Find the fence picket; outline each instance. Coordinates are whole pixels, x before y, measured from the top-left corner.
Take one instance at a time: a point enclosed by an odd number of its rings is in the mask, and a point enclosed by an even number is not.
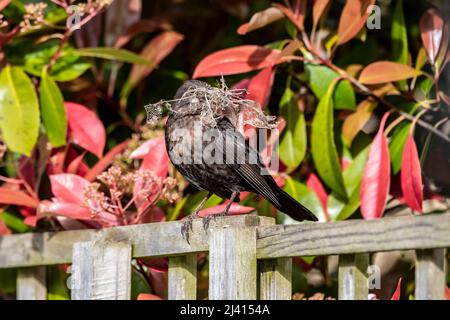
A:
[[[169,258],[168,287],[168,296],[169,300],[196,300],[197,280],[197,254],[187,254],[189,255],[179,256]]]
[[[46,274],[46,266],[39,266],[37,267],[19,268],[17,276],[17,300],[47,300]]]
[[[209,272],[209,300],[256,300],[257,296],[257,284],[256,235],[256,230],[254,227],[244,228],[225,228],[211,229],[210,239]]]
[[[120,242],[98,242],[92,241],[88,242],[75,243],[73,249],[72,279],[71,286],[71,298],[74,300],[130,300],[131,272],[131,245]]]
[[[446,256],[445,258],[446,249],[429,249],[425,250],[416,250],[417,259],[416,261],[415,282],[416,286],[415,291],[415,298],[418,300],[440,300],[444,299],[444,293],[446,282]]]
[[[272,259],[262,260],[258,262],[260,286],[259,296],[261,300],[291,300],[292,296],[292,258],[280,258],[278,259]]]
[[[338,298],[341,300],[368,300],[368,287],[367,270],[369,262],[369,254],[350,254],[348,255],[339,255],[339,287]]]

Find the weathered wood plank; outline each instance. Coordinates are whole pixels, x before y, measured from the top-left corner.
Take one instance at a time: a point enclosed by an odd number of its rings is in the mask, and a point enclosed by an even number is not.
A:
[[[71,289],[71,296],[72,300],[130,300],[131,274],[131,247],[128,243],[118,242],[98,242],[92,241],[90,242],[75,243],[73,250],[72,278]]]
[[[446,284],[446,259],[445,255],[446,249],[428,249],[426,250],[416,250],[417,259],[415,269],[415,298],[418,300],[440,300],[444,299],[444,292]]]
[[[414,249],[443,248],[450,246],[450,214],[440,215],[410,216],[386,218],[373,220],[356,220],[327,223],[270,226],[257,228],[257,259],[319,255],[343,254]]]
[[[368,287],[367,270],[369,262],[369,254],[351,254],[349,255],[339,255],[339,289],[338,296],[339,300],[368,300]]]
[[[181,236],[181,227],[183,222],[179,221],[136,225],[95,230],[86,230],[66,231],[55,233],[31,233],[16,235],[12,235],[0,237],[0,268],[57,264],[68,263],[72,262],[72,247],[75,242],[98,241],[128,241],[133,247],[133,257],[153,257],[179,255],[207,251],[208,247],[208,237],[203,228],[202,219],[196,219],[193,224],[193,231],[190,237],[190,244]],[[261,217],[251,214],[251,215],[223,217],[217,218],[211,221],[211,227],[224,225],[244,227],[262,225],[264,221],[273,221],[273,218]]]
[[[17,279],[17,292],[16,294],[17,300],[47,300],[46,274],[46,266],[40,266],[38,267],[34,267],[22,268],[18,270]]]
[[[197,296],[196,294],[197,288],[197,253],[179,256],[169,258],[168,285],[168,300],[195,300]]]
[[[256,300],[257,296],[257,278],[256,241],[256,232],[255,228],[219,228],[210,230],[209,265],[209,300]]]
[[[258,261],[259,275],[259,296],[261,300],[292,300],[292,258],[280,258],[276,259],[269,259]]]

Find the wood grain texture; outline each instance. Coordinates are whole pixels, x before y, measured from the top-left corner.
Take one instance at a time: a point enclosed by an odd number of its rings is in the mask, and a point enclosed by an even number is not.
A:
[[[209,300],[256,300],[257,296],[257,278],[256,241],[256,232],[255,228],[219,228],[211,230],[210,238],[209,265]]]
[[[17,300],[47,300],[46,274],[46,266],[41,266],[39,267],[34,267],[22,268],[18,270],[17,279],[17,291],[16,296]]]
[[[189,253],[203,252],[208,250],[208,234],[204,231],[202,219],[194,219],[193,230],[188,244],[181,234],[181,227],[183,222],[179,221],[136,225],[102,229],[98,230],[86,230],[66,231],[54,233],[32,233],[4,236],[0,238],[0,268],[45,265],[68,263],[72,262],[72,247],[75,242],[95,241],[128,242],[133,246],[133,257],[155,257],[181,255]],[[273,221],[273,218],[261,217],[251,214],[239,216],[221,217],[212,220],[210,225],[211,229],[218,226],[242,227],[263,225],[265,221]]]
[[[446,284],[446,249],[428,249],[426,250],[417,250],[416,253],[417,257],[415,275],[415,299],[420,300],[445,300],[444,292]]]
[[[280,258],[278,259],[269,259],[258,261],[259,281],[259,296],[260,300],[292,300],[292,258]]]
[[[348,255],[339,255],[339,285],[338,300],[368,300],[368,287],[367,270],[369,263],[369,254],[352,254]]]
[[[168,285],[168,300],[195,300],[197,296],[196,294],[197,288],[197,253],[179,256],[169,258]]]
[[[313,223],[293,225],[280,225],[257,228],[257,259],[319,255],[344,254],[384,251],[416,249],[439,248],[450,247],[450,214],[437,214],[435,215],[394,217],[372,220],[356,220],[327,223]]]
[[[73,258],[71,284],[71,296],[72,300],[129,300],[131,290],[131,247],[128,243],[114,242],[102,242],[92,241],[90,242],[75,243],[73,250]]]

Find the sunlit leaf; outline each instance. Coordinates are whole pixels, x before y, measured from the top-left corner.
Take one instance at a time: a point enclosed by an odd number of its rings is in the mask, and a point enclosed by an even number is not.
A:
[[[0,127],[2,134],[2,138],[10,150],[30,156],[37,140],[39,127],[39,107],[37,95],[34,87],[30,79],[19,67],[12,67],[8,65],[2,71],[0,75]]]
[[[392,167],[392,171],[394,175],[400,171],[404,146],[410,130],[411,122],[402,122],[395,127],[390,138],[389,150]]]
[[[48,75],[45,69],[41,77],[40,88],[40,93],[41,113],[44,127],[50,142],[51,142],[54,147],[60,147],[66,143],[67,123],[67,118],[64,106],[64,100],[62,94],[54,80]]]
[[[307,1],[305,0],[299,0],[297,1],[298,5],[298,12],[295,13],[289,8],[279,4],[274,4],[272,5],[282,11],[287,18],[295,25],[298,30],[303,30],[304,28],[304,22],[306,13],[307,5]]]
[[[313,159],[317,170],[320,176],[325,183],[329,187],[341,197],[341,198],[346,199],[347,197],[342,176],[341,169],[334,139],[334,128],[333,101],[332,97],[336,83],[334,81],[320,101],[315,113],[312,124],[311,143]]]
[[[313,9],[313,27],[315,30],[318,23],[324,12],[327,8],[330,3],[330,0],[314,0]]]
[[[389,61],[379,61],[371,64],[365,67],[361,73],[359,77],[359,81],[364,84],[376,84],[397,81],[406,79],[414,77],[421,73],[417,70],[409,66]]]
[[[370,98],[362,101],[358,106],[356,112],[348,116],[344,121],[342,132],[343,137],[345,142],[350,145],[355,137],[358,133],[364,126],[371,116],[373,111],[377,107],[377,102]]]
[[[274,79],[275,71],[273,68],[269,67],[270,68],[265,68],[252,78],[249,83],[247,89],[247,94],[246,99],[252,100],[256,102],[263,108],[267,107],[271,93]]]
[[[287,178],[285,182],[284,190],[294,198],[302,203],[302,205],[309,209],[317,217],[320,222],[326,222],[327,218],[322,206],[322,204],[315,192],[302,183],[298,181],[291,178]],[[295,223],[295,221],[286,215],[285,220],[290,220],[290,223]]]
[[[249,32],[263,27],[276,21],[284,17],[283,13],[280,9],[273,7],[264,10],[256,13],[251,17],[250,21],[242,25],[238,28],[237,33],[241,35],[244,35]]]
[[[5,187],[0,187],[0,204],[11,205],[17,205],[21,206],[36,207],[38,203],[37,200],[34,199],[28,195],[24,192],[19,190],[9,189]]]
[[[428,9],[422,16],[420,20],[420,27],[422,42],[431,63],[434,64],[436,60],[439,50],[443,41],[448,41],[448,39],[443,39],[444,32],[444,28],[448,28],[447,27],[441,14],[435,9]]]
[[[405,201],[408,206],[415,211],[422,212],[423,189],[422,180],[422,175],[419,158],[416,145],[414,141],[413,135],[409,133],[403,152],[401,171],[401,183],[402,193]]]
[[[364,25],[369,15],[367,11],[368,7],[374,4],[376,0],[347,0],[341,15],[338,28],[338,35],[337,44],[341,45],[347,42],[356,36],[360,32]]]
[[[139,64],[148,65],[150,62],[144,58],[128,50],[106,47],[94,47],[90,48],[83,48],[75,50],[76,54],[80,56],[91,57],[106,59],[110,60],[130,63],[135,64]]]

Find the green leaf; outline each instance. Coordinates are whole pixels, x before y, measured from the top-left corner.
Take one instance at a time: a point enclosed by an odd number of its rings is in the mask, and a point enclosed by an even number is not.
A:
[[[339,159],[334,139],[334,127],[333,102],[332,95],[337,81],[334,81],[320,101],[317,107],[312,123],[311,144],[313,160],[316,168],[321,178],[337,195],[343,199],[347,199],[347,196],[341,171]]]
[[[311,89],[318,99],[322,99],[333,82],[339,77],[339,74],[325,66],[307,63],[305,66],[305,70],[308,76],[308,82]],[[347,80],[344,80],[339,82],[333,95],[334,107],[338,109],[355,110],[356,106],[355,94],[350,84]]]
[[[403,64],[408,64],[408,46],[407,31],[404,17],[403,8],[403,0],[397,0],[393,16],[393,20],[391,30],[392,51],[393,57],[393,61]],[[402,89],[406,89],[407,81],[403,80],[398,82]]]
[[[64,100],[62,94],[54,80],[48,75],[45,68],[44,69],[41,79],[40,88],[40,94],[41,112],[44,126],[49,140],[55,148],[66,144],[67,119],[64,104]]]
[[[142,293],[152,293],[152,291],[149,285],[143,275],[134,268],[132,268],[131,283],[131,298],[132,300],[136,300],[139,294]]]
[[[18,233],[22,233],[30,231],[30,227],[23,222],[23,219],[8,211],[3,211],[0,215],[0,220],[3,220],[7,227],[13,231]]]
[[[4,269],[0,269],[0,293],[7,294],[11,294],[15,292],[16,292],[16,288],[17,270],[16,268],[8,268]]]
[[[131,63],[134,64],[145,64],[143,65],[149,64],[149,61],[134,53],[130,51],[123,49],[119,49],[107,47],[95,47],[91,48],[84,48],[76,50],[76,53],[81,56],[101,58],[111,60]]]
[[[12,67],[8,65],[3,70],[0,75],[0,127],[3,138],[10,150],[30,156],[38,137],[39,123],[39,108],[37,96],[33,85],[31,81],[21,68],[17,67]]]
[[[392,134],[390,139],[389,150],[391,160],[393,175],[397,174],[400,170],[402,161],[402,157],[404,146],[410,130],[411,124],[410,122],[406,122],[404,121],[395,127]]]
[[[360,199],[359,195],[361,182],[363,173],[367,159],[369,150],[369,145],[366,148],[359,152],[350,165],[344,170],[343,175],[344,182],[347,194],[350,195],[348,201],[343,201],[334,193],[330,194],[327,203],[328,212],[330,219],[334,221],[339,220],[344,220],[351,216],[358,208],[360,204]]]
[[[54,80],[62,82],[74,80],[82,75],[87,70],[91,67],[91,64],[80,58],[80,57],[70,45],[65,45],[62,50],[60,56],[56,61],[48,73]],[[47,41],[47,42],[40,44],[33,48],[24,55],[22,59],[16,56],[16,63],[23,63],[23,67],[25,71],[38,77],[42,76],[43,69],[49,64],[59,45],[57,41]],[[28,45],[30,44],[26,43],[24,44]],[[20,48],[16,48],[17,51]]]
[[[280,144],[280,158],[284,164],[288,167],[289,170],[295,169],[303,160],[306,152],[307,144],[306,126],[304,114],[298,107],[294,92],[289,88],[287,88],[282,97],[280,103],[280,115],[286,120],[286,124]]]
[[[326,222],[326,217],[321,203],[315,192],[307,187],[306,185],[289,177],[286,179],[284,189],[285,191],[298,201],[301,201],[302,205],[303,205],[316,215],[320,222]],[[281,220],[285,224],[292,224],[299,223],[283,213],[279,212]]]
[[[67,286],[67,282],[69,274],[60,269],[57,265],[47,266],[47,300],[70,300],[69,290]]]

